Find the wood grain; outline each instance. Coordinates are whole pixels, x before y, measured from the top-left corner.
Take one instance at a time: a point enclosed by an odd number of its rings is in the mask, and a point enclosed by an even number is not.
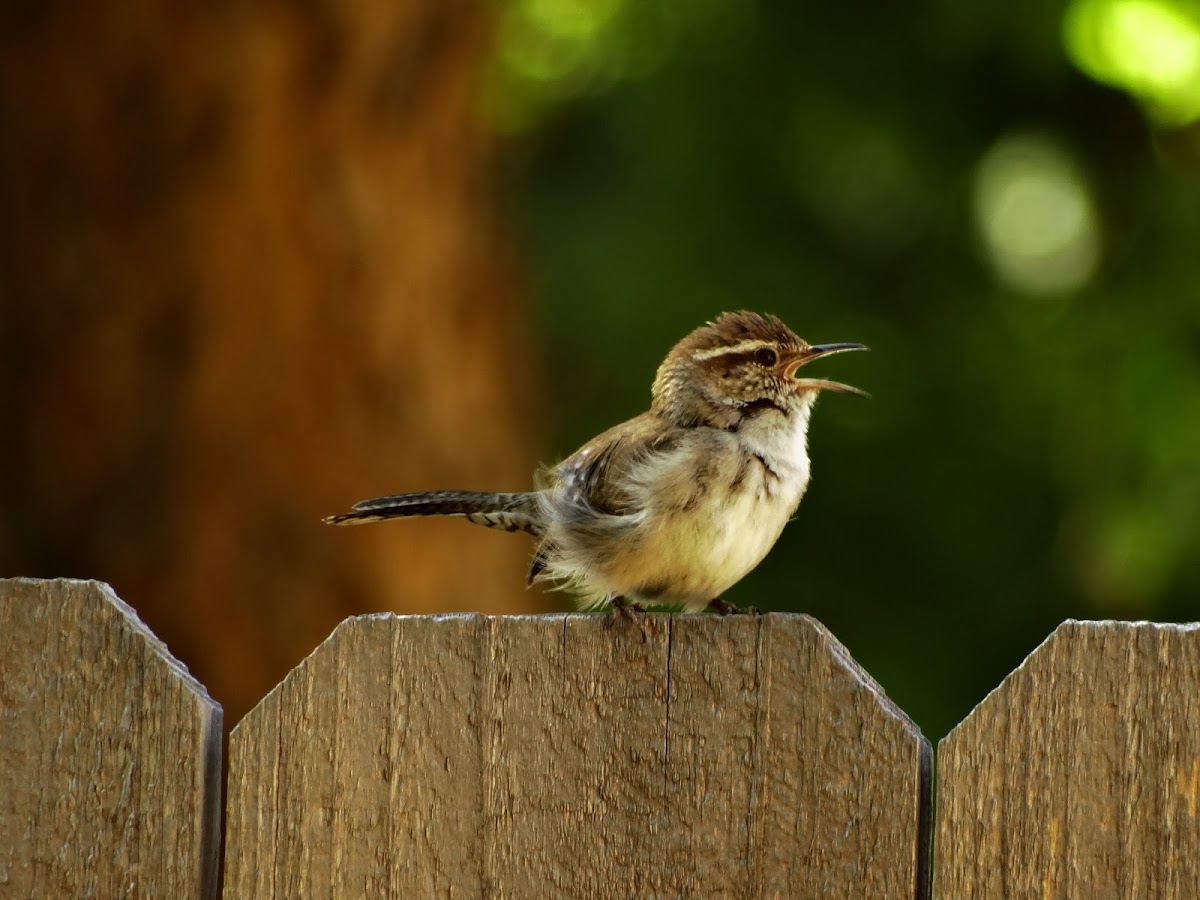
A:
[[[483,617],[386,617],[349,619],[233,730],[231,737],[225,896],[600,897],[751,896],[913,898],[924,893],[929,745],[821,625],[802,615],[736,618],[651,616],[644,628],[598,616]]]
[[[936,896],[943,898],[1141,898],[1196,897],[1200,883],[1200,626],[1067,621],[939,744]]]
[[[0,581],[0,896],[94,898],[144,897],[211,898],[216,897],[220,782],[221,710],[107,585],[86,581],[6,579]]]

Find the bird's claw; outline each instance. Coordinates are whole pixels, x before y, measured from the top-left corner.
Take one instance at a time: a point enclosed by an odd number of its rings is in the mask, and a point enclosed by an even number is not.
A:
[[[646,608],[641,604],[635,601],[630,601],[622,596],[611,597],[611,614],[610,623],[615,622],[618,618],[637,625],[642,635],[643,641],[648,639],[644,618],[647,612]]]
[[[742,608],[719,598],[714,598],[709,603],[707,607],[722,616],[739,615],[748,615],[759,616],[763,614],[757,607],[748,607]]]

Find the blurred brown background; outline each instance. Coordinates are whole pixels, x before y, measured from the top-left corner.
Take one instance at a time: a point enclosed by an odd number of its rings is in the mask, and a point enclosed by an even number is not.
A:
[[[534,470],[645,407],[654,369],[673,342],[725,309],[772,311],[811,341],[863,341],[873,352],[832,359],[821,372],[871,391],[873,399],[823,398],[809,434],[814,479],[798,515],[765,561],[726,595],[731,602],[816,615],[933,739],[942,736],[1064,618],[1200,619],[1200,5],[1194,0],[933,0],[796,3],[767,0],[415,0],[74,3],[15,0],[0,5],[0,574],[107,579],[224,704],[229,727],[347,615],[376,611],[564,609],[569,600],[524,589],[529,540],[444,520],[331,530],[319,519],[367,496],[436,487],[522,489]]]
[[[497,224],[492,168],[495,144],[477,116],[478,74],[490,44],[486,5],[466,0],[401,3],[245,3],[5,4],[0,57],[0,325],[2,438],[0,442],[0,571],[12,575],[93,577],[110,581],[224,705],[230,726],[346,615],[377,610],[532,610],[537,598],[523,589],[527,546],[448,521],[411,529],[328,529],[319,519],[369,495],[429,486],[523,487],[533,465],[536,428],[529,349],[507,244]]]

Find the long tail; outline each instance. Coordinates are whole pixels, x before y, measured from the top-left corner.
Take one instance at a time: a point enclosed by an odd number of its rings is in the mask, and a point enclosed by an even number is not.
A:
[[[505,529],[510,532],[523,531],[539,537],[543,530],[536,492],[508,493],[465,491],[434,491],[429,492],[402,494],[366,500],[354,504],[351,512],[327,517],[324,522],[334,525],[361,524],[394,518],[422,516],[462,516],[474,524]]]

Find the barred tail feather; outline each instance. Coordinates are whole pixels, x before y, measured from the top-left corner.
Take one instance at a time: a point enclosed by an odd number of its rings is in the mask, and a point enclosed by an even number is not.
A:
[[[468,491],[436,491],[395,495],[367,500],[354,504],[350,512],[324,518],[325,523],[335,525],[361,524],[395,518],[427,516],[463,516],[470,522],[488,527],[501,528],[509,532],[522,531],[538,536],[543,530],[538,494],[534,492],[508,493]]]

